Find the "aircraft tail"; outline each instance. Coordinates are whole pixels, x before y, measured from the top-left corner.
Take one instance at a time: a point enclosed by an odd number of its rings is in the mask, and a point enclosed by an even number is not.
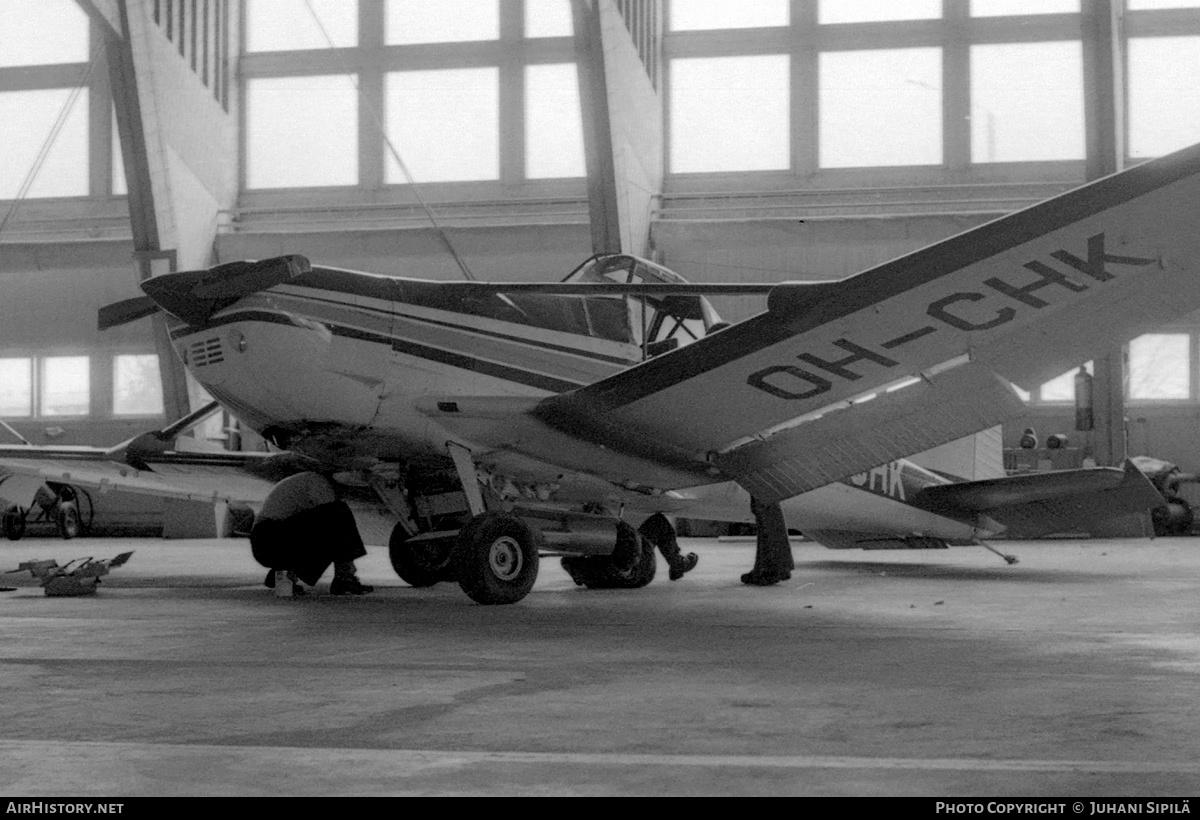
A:
[[[910,457],[911,461],[925,468],[954,480],[977,481],[1004,477],[1002,427],[995,426],[970,436],[959,439]]]

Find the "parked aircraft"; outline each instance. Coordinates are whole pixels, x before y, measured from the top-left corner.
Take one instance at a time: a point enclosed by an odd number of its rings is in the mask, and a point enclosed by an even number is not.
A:
[[[102,310],[102,328],[164,310],[175,347],[196,379],[243,422],[271,441],[372,487],[398,517],[389,548],[398,573],[418,586],[454,577],[470,597],[484,604],[514,603],[533,587],[540,553],[593,556],[592,586],[643,586],[654,574],[649,545],[618,549],[621,517],[659,512],[710,519],[748,519],[747,492],[767,504],[783,503],[790,525],[831,547],[932,547],[976,542],[1006,530],[1028,534],[1071,526],[1082,515],[1149,508],[1162,500],[1135,469],[959,482],[902,459],[1002,423],[1025,411],[1012,385],[1030,389],[1122,340],[1200,308],[1200,145],[1100,180],[838,282],[754,286],[689,284],[661,266],[625,255],[594,256],[560,283],[486,283],[413,280],[314,266],[300,255],[162,275],[142,283],[146,295]],[[707,295],[766,292],[768,310],[739,324],[722,326]]]
[[[179,501],[220,502],[252,509],[259,505],[277,480],[313,464],[292,453],[233,452],[176,448],[177,438],[220,408],[218,402],[211,402],[162,429],[144,433],[113,447],[34,445],[28,442],[0,445],[0,493],[3,535],[14,541],[25,535],[27,520],[51,522],[65,539],[86,534],[98,505],[104,505],[103,495],[116,491]],[[1,423],[17,438],[22,437],[6,424]]]

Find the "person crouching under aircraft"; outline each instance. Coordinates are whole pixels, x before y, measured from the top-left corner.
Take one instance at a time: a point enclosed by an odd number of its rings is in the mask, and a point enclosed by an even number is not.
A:
[[[332,562],[334,568],[334,577],[329,588],[332,595],[359,595],[373,592],[373,587],[361,583],[357,577],[354,561],[367,554],[352,513],[347,504],[339,499],[331,482],[315,472],[302,472],[282,480],[272,488],[252,529],[250,537],[253,557],[262,565],[271,568],[264,585],[274,588],[277,571],[287,571],[290,580],[299,580],[310,586],[315,584]],[[294,584],[292,594],[303,594],[303,588]]]

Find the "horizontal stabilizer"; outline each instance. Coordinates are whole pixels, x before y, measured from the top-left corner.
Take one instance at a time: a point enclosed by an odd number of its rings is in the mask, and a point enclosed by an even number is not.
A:
[[[1123,469],[1107,468],[1055,471],[924,488],[910,503],[949,517],[965,517],[983,515],[1004,526],[1006,535],[1029,538],[1056,533],[1089,532],[1099,523],[1123,516],[1146,514],[1164,503],[1162,496],[1133,462],[1127,460]]]

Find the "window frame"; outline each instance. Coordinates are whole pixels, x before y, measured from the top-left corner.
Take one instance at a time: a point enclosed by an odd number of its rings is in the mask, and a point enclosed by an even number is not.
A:
[[[525,173],[525,68],[531,65],[577,63],[574,36],[525,37],[524,2],[500,1],[499,37],[495,40],[387,45],[385,41],[385,4],[380,0],[358,0],[359,45],[354,48],[319,51],[246,53],[243,41],[239,59],[239,75],[243,94],[249,80],[273,77],[357,73],[359,88],[359,173],[356,185],[319,187],[294,186],[257,190],[246,187],[246,105],[238,106],[241,125],[239,179],[239,207],[248,209],[286,207],[293,203],[298,192],[329,205],[412,205],[407,182],[387,182],[390,152],[378,123],[386,122],[385,77],[396,72],[450,69],[491,68],[498,70],[499,170],[498,179],[427,182],[418,179],[425,200],[462,203],[525,200],[531,197],[578,198],[587,196],[587,176],[528,178]]]

